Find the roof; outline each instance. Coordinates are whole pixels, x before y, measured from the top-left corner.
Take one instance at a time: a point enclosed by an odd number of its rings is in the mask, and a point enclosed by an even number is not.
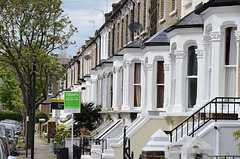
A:
[[[166,32],[165,31],[166,27],[165,27],[159,31],[145,42],[144,43],[143,45],[146,46],[162,46],[169,45],[170,43],[170,41],[168,37]]]
[[[134,41],[129,44],[128,44],[123,48],[140,48],[142,44],[142,39],[138,39]]]
[[[207,8],[212,7],[216,7],[227,6],[240,5],[240,0],[209,0],[208,2],[203,4],[204,3],[201,3],[196,7],[195,12],[197,14],[199,14],[207,9]]]
[[[169,32],[177,28],[190,28],[199,27],[203,27],[203,20],[201,15],[197,14],[196,14],[193,12],[190,13],[176,23],[167,29],[166,31]]]

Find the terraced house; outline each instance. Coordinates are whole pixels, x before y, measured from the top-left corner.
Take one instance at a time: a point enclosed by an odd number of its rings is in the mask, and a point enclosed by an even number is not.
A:
[[[185,136],[199,136],[209,144],[214,149],[214,155],[232,154],[237,156],[238,152],[232,133],[240,128],[238,120],[239,100],[239,72],[240,4],[239,0],[133,0],[122,0],[112,5],[112,11],[105,14],[105,23],[96,32],[94,37],[88,39],[85,44],[71,62],[67,70],[65,85],[65,89],[71,89],[71,91],[81,91],[83,95],[82,102],[91,102],[102,106],[102,116],[106,118],[109,113],[114,120],[105,120],[99,128],[93,132],[94,138],[99,139],[107,139],[108,148],[101,153],[102,158],[113,158],[120,159],[123,155],[123,127],[126,127],[126,135],[131,141],[131,149],[134,153],[134,158],[138,158],[144,149],[153,134],[160,129],[166,132],[170,142],[175,142]]]

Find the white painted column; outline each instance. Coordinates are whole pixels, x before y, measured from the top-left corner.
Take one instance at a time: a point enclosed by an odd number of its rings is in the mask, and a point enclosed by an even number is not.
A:
[[[195,107],[198,108],[196,107],[201,107],[202,105],[203,93],[202,95],[204,84],[203,86],[204,74],[204,67],[205,69],[203,58],[203,51],[201,50],[195,50],[195,54],[197,55],[197,64],[198,62],[197,70],[198,68],[197,72],[198,70],[197,74],[198,78],[197,76],[197,96],[196,103]]]
[[[210,36],[208,35],[204,35],[202,43],[203,43],[203,49],[204,47],[203,54],[203,81],[202,85],[203,83],[202,93],[201,91],[202,97],[202,102],[205,103],[211,99],[209,99],[210,95],[210,75],[211,71],[210,67],[211,61],[210,62],[211,58],[210,52],[211,53],[209,50],[210,48]]]
[[[239,78],[240,80],[239,71],[240,68],[238,67],[240,66],[239,61],[240,63],[239,59],[240,57],[239,58],[240,54],[239,56],[240,52],[240,31],[235,31],[235,34],[237,43],[236,47],[237,45],[237,59],[238,57],[237,64],[237,70],[238,70],[237,74],[237,78],[236,87],[237,87],[236,92],[237,90],[236,95],[239,96],[240,94],[239,90],[238,92],[239,88],[239,80],[240,82]]]
[[[221,96],[220,89],[220,79],[222,79],[222,77],[220,75],[220,63],[221,65],[220,56],[220,40],[221,32],[219,31],[212,31],[210,34],[211,38],[212,48],[211,47],[212,59],[212,69],[211,86],[211,91],[210,98],[213,99],[214,97]]]
[[[89,79],[88,81],[87,79],[85,88],[86,90],[86,101],[89,102],[90,102],[91,98],[90,99],[91,93],[91,83]]]
[[[170,96],[168,96],[170,92],[170,85],[171,81],[170,76],[170,70],[169,72],[170,68],[170,63],[164,63],[164,100],[163,107],[165,110],[167,106],[168,107],[170,104]]]
[[[96,106],[97,98],[97,79],[92,79],[91,82],[92,83],[91,86],[91,102],[93,102]]]
[[[103,79],[101,75],[99,75],[98,78],[98,100],[97,104],[100,105],[102,105],[102,79]]]
[[[131,93],[132,92],[131,79],[130,68],[132,64],[132,61],[130,60],[126,60],[124,63],[124,74],[123,93],[124,91],[123,96],[123,103],[122,110],[130,110],[131,108],[131,106],[130,99],[134,97],[133,96]]]
[[[121,109],[121,103],[120,105],[122,98],[121,99],[122,94],[121,88],[122,86],[122,82],[121,69],[120,67],[114,67],[113,80],[113,107],[114,111],[117,111]]]
[[[107,94],[108,90],[108,74],[105,73],[103,76],[103,85],[102,90],[103,88],[102,93],[103,93],[102,100],[102,107],[103,111],[107,111],[108,109],[108,101],[107,103],[108,97],[108,92]]]
[[[154,110],[154,106],[156,106],[156,104],[153,104],[154,98],[153,94],[154,88],[155,88],[153,84],[154,84],[153,79],[153,63],[147,63],[146,65],[147,83],[147,92],[146,90],[147,94],[146,93],[147,97],[147,108],[146,113],[148,113],[148,111],[152,111]]]
[[[176,61],[176,86],[175,90],[176,88],[175,95],[175,104],[173,110],[173,112],[181,112],[185,111],[185,108],[183,106],[183,97],[184,99],[183,93],[183,89],[182,91],[184,82],[183,80],[185,79],[183,75],[183,59],[185,55],[184,51],[176,50],[175,49]]]
[[[130,125],[131,123],[130,113],[123,113],[123,125],[126,126]]]

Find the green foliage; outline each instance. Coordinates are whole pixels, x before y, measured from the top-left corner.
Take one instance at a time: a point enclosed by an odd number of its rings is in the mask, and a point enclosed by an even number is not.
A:
[[[32,75],[33,77],[32,65],[33,61],[36,61],[36,72],[37,76],[36,85],[36,106],[42,103],[47,97],[48,89],[48,85],[63,75],[63,70],[58,62],[58,55],[53,53],[56,49],[65,49],[69,45],[75,43],[70,41],[71,36],[78,30],[71,23],[68,16],[64,15],[61,7],[62,1],[58,0],[51,1],[47,0],[1,0],[0,3],[1,16],[0,31],[0,61],[12,67],[17,78],[16,78],[21,90],[23,103],[27,108],[27,89],[29,90],[30,96],[29,103],[32,104]]]
[[[73,117],[71,116],[73,115],[69,114],[64,118],[66,119],[60,120],[63,124],[64,123],[68,121]]]
[[[16,112],[4,111],[0,111],[0,120],[9,119],[20,121],[22,121],[23,118],[21,114]]]
[[[101,121],[101,117],[99,113],[101,111],[101,107],[99,106],[94,107],[94,103],[82,103],[81,106],[81,113],[78,113],[74,114],[74,134],[78,136],[79,134],[80,136],[80,128],[85,128],[91,131],[95,129],[100,122]]]
[[[39,119],[44,118],[46,122],[47,120],[48,122],[48,115],[44,112],[40,111],[36,111],[35,116],[35,123],[39,123]]]
[[[56,132],[55,139],[57,148],[58,147],[65,147],[65,141],[68,136],[69,138],[71,133],[70,128],[69,130],[66,126],[62,125],[58,125],[56,128]]]
[[[234,132],[233,135],[235,141],[239,140],[240,136],[240,130],[238,130]],[[238,147],[239,152],[240,150],[240,143],[238,143],[237,145]]]
[[[4,65],[0,65],[0,78],[2,79],[3,83],[0,88],[0,98],[5,108],[6,108],[9,110],[10,110],[24,114],[25,111],[23,101],[22,103],[22,98],[21,91],[17,82],[17,79],[16,74],[14,70],[11,66]]]

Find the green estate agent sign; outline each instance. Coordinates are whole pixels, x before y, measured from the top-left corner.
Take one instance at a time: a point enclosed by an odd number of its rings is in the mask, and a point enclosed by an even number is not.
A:
[[[65,95],[64,98],[64,112],[67,113],[80,113],[80,92],[65,92],[64,95]]]

